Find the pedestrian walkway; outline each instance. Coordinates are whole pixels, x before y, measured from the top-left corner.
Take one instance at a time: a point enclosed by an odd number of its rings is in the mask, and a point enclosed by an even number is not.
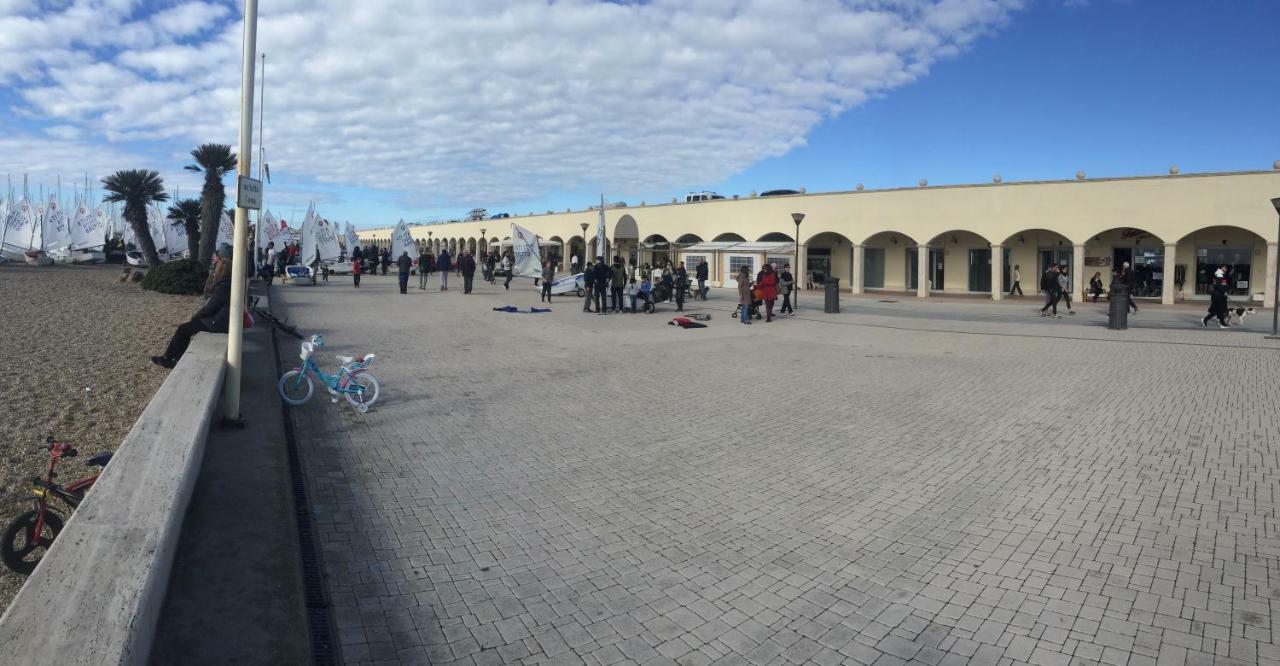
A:
[[[689,305],[714,315],[707,329],[666,327],[671,305],[656,315],[584,316],[579,299],[557,299],[549,314],[505,314],[491,307],[539,305],[528,281],[507,291],[479,282],[476,294],[425,292],[397,295],[394,277],[367,278],[358,292],[343,283],[283,290],[276,304],[305,329],[324,332],[331,353],[376,352],[383,397],[367,415],[319,400],[298,410],[299,436],[343,657],[347,663],[1016,664],[1280,663],[1274,632],[1280,631],[1280,541],[1271,532],[1277,500],[1280,353],[1256,335],[1189,327],[1107,331],[1083,313],[1067,320],[1003,319],[924,317],[850,300],[841,314],[823,315],[816,298],[802,296],[799,316],[751,326],[733,323],[728,297]]]

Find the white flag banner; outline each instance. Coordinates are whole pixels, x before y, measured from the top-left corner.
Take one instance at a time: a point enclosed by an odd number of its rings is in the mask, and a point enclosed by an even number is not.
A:
[[[597,227],[596,248],[595,256],[607,259],[606,254],[606,229],[604,207],[604,199],[602,194]]]
[[[71,243],[71,232],[69,222],[56,198],[51,196],[43,221],[43,241],[45,250],[69,250]]]
[[[232,244],[234,237],[234,223],[224,210],[219,224],[215,249],[223,244]]]
[[[542,270],[541,263],[540,249],[537,235],[530,231],[512,222],[511,227],[512,250],[514,258],[513,276],[540,278]]]
[[[87,249],[105,246],[106,229],[103,223],[105,216],[95,215],[89,211],[86,205],[82,204],[77,208],[76,214],[71,225],[72,237],[72,249]]]
[[[345,230],[347,255],[350,255],[354,248],[360,246],[360,241],[353,224],[347,221]]]
[[[400,257],[402,252],[407,252],[411,259],[417,260],[418,256],[418,250],[406,223],[401,219],[393,231],[392,236],[391,258],[393,262]]]
[[[325,261],[337,260],[342,255],[342,251],[338,241],[337,234],[333,226],[328,220],[322,218],[317,221],[317,245],[321,259]]]
[[[150,234],[152,238],[157,253],[165,252],[167,245],[164,228],[167,222],[164,220],[157,207],[152,206],[147,209],[147,220]]]

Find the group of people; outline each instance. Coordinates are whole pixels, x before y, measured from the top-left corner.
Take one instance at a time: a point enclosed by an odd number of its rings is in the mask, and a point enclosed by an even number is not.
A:
[[[704,259],[695,267],[692,279],[683,262],[664,262],[655,269],[648,264],[637,266],[633,260],[625,266],[621,256],[615,256],[611,265],[607,264],[602,257],[596,257],[595,262],[582,268],[585,297],[582,312],[601,314],[643,311],[650,314],[655,311],[658,302],[673,302],[677,312],[683,312],[687,298],[694,298],[705,301],[708,293],[707,282],[709,270]],[[578,266],[578,259],[575,255],[570,263],[573,268]],[[698,286],[694,292],[694,280]]]
[[[768,323],[773,321],[775,304],[779,293],[783,298],[780,314],[795,315],[791,298],[796,284],[789,264],[784,264],[780,272],[775,262],[764,265],[753,282],[749,266],[742,266],[735,277],[739,299],[738,308],[735,314],[743,324],[751,324],[753,319],[760,319],[759,307],[763,305],[765,309],[764,321]]]
[[[1046,301],[1040,311],[1042,317],[1062,318],[1058,312],[1058,304],[1064,301],[1069,315],[1075,314],[1071,304],[1069,266],[1057,263],[1050,263],[1040,278],[1040,289]],[[1114,275],[1114,281],[1124,285],[1128,308],[1134,313],[1138,313],[1138,308],[1133,298],[1134,274],[1128,262],[1123,262]],[[1097,303],[1100,296],[1105,293],[1101,272],[1095,272],[1089,282],[1087,293],[1092,302]],[[1015,291],[1022,296],[1020,284],[1020,268],[1016,264],[1013,268],[1013,285],[1008,293],[1011,297]]]

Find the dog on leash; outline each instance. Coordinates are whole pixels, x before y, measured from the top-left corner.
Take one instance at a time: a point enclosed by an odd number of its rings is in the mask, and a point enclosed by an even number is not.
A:
[[[1255,312],[1255,307],[1241,307],[1236,306],[1228,308],[1227,312],[1230,325],[1235,326],[1242,325],[1246,317],[1253,315]]]

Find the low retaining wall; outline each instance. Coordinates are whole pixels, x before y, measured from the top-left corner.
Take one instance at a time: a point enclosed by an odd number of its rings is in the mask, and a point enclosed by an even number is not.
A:
[[[225,364],[226,335],[197,334],[186,354],[160,387],[113,457],[108,466],[0,620],[0,654],[24,664],[146,664],[184,517],[200,470],[208,428],[216,418]]]

